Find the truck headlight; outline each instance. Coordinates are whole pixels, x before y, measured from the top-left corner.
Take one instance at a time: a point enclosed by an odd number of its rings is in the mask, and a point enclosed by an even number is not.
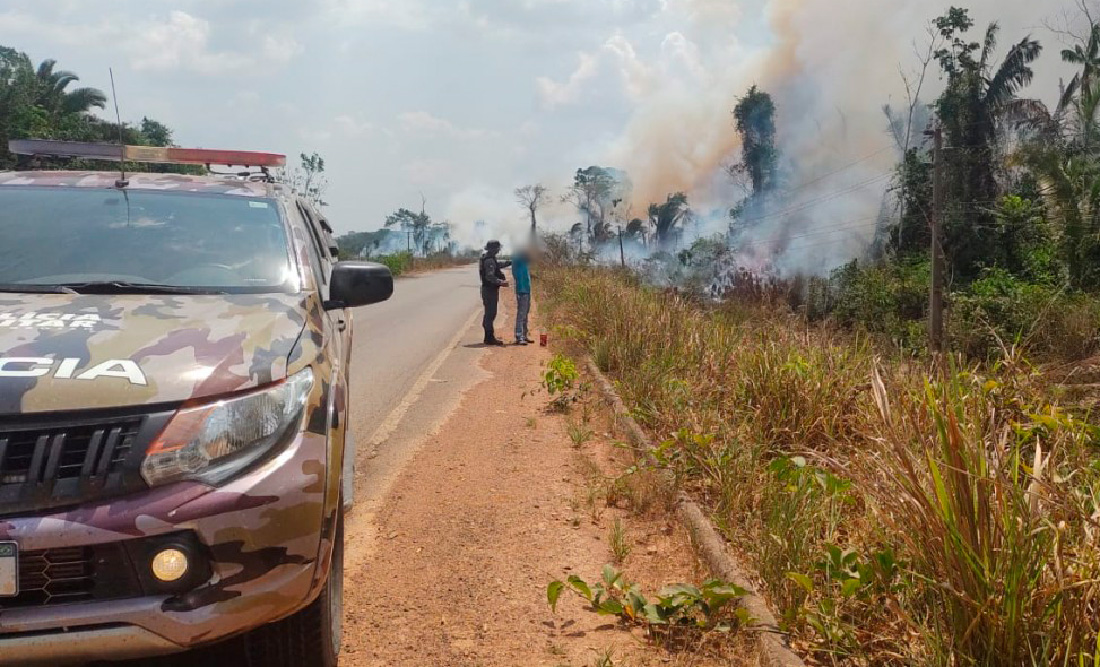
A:
[[[148,450],[141,469],[142,476],[151,487],[185,479],[218,485],[265,455],[299,420],[313,387],[313,371],[308,368],[272,386],[246,394],[198,406],[180,409],[172,418],[161,434]]]

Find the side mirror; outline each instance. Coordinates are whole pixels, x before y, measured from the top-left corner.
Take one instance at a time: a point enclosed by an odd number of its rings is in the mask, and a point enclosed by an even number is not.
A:
[[[330,284],[330,300],[324,304],[326,310],[332,310],[369,305],[386,301],[393,294],[393,277],[388,267],[377,263],[353,261],[344,261],[334,264]]]

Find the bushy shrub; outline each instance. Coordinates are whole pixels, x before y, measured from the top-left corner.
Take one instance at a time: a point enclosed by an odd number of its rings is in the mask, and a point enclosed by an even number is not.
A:
[[[410,268],[413,259],[411,253],[407,252],[400,252],[390,255],[386,255],[376,258],[376,261],[388,267],[394,277],[399,276]]]
[[[845,326],[884,336],[904,349],[919,348],[924,345],[924,329],[922,324],[927,312],[931,279],[930,261],[921,260],[866,266],[861,266],[854,261],[835,271],[831,277],[827,308],[835,321]]]
[[[1100,343],[1100,300],[1088,295],[1070,292],[1063,288],[1028,282],[1000,269],[988,269],[964,291],[952,295],[950,315],[948,321],[952,347],[974,358],[987,360],[999,357],[1008,349],[1015,347],[1024,349],[1030,357],[1039,360],[1068,360],[1079,359],[1094,353]]]

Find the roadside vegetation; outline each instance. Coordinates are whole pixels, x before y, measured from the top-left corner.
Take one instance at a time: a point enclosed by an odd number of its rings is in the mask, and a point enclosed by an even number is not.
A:
[[[342,235],[336,239],[342,259],[357,259],[379,262],[389,267],[394,276],[412,271],[433,270],[469,264],[477,260],[478,251],[462,247],[452,239],[452,224],[446,221],[437,222],[422,208],[419,214],[403,207],[387,217],[380,229],[368,232],[353,232]]]
[[[465,265],[475,262],[477,258],[468,253],[457,253],[445,252],[435,253],[426,257],[415,257],[410,253],[404,252],[379,255],[363,259],[380,263],[388,267],[394,277],[414,271],[429,271]]]
[[[965,9],[953,8],[931,22],[930,43],[904,109],[885,108],[884,136],[893,136],[899,158],[872,240],[856,258],[825,275],[807,276],[775,269],[741,244],[802,225],[798,198],[789,187],[776,140],[776,102],[763,89],[751,88],[732,111],[743,154],[729,174],[746,185],[746,197],[730,206],[728,231],[712,238],[688,237],[699,218],[681,192],[650,206],[648,219],[624,219],[619,208],[628,179],[605,168],[579,170],[569,196],[583,218],[568,235],[545,237],[540,304],[559,332],[616,380],[624,401],[658,444],[626,471],[626,478],[661,470],[710,510],[715,522],[756,571],[795,645],[812,665],[1100,666],[1100,431],[1094,413],[1100,386],[1100,132],[1100,26],[1082,2],[1087,30],[1067,31],[1068,48],[1054,55],[1077,70],[1051,107],[1025,95],[1043,46],[1028,36],[1001,47],[996,23],[981,31]],[[932,272],[933,148],[923,132],[937,126],[944,136],[943,248],[947,266],[945,351],[939,356],[929,350],[927,325]],[[613,234],[621,228],[624,246],[642,249],[631,270],[595,267],[625,263]],[[938,98],[922,102],[920,83],[938,73],[945,84]]]
[[[47,59],[35,64],[27,54],[8,46],[0,45],[0,171],[28,167],[30,161],[22,161],[8,151],[8,139],[48,139],[73,141],[118,143],[120,135],[126,144],[163,147],[172,145],[172,130],[156,120],[144,116],[137,125],[119,124],[99,118],[94,112],[106,109],[108,102],[105,92],[96,88],[79,86],[79,75],[63,68],[55,60]],[[129,171],[201,173],[201,167],[185,167],[177,165],[126,164]],[[55,160],[55,168],[115,169],[118,165],[86,160]]]
[[[617,380],[625,401],[660,443],[639,462],[638,470],[670,469],[681,487],[706,504],[730,540],[755,565],[796,644],[820,664],[1091,665],[1097,659],[1100,558],[1097,541],[1100,464],[1096,457],[1097,432],[1087,409],[1063,397],[1046,374],[1014,354],[991,365],[961,360],[938,367],[900,355],[886,356],[867,335],[814,324],[773,305],[731,300],[718,305],[642,285],[635,277],[609,270],[573,268],[542,270],[543,303],[560,330],[593,354],[599,366]]]

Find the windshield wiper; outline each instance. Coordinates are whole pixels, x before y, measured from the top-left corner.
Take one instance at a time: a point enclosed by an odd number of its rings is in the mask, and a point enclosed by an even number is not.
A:
[[[213,294],[224,294],[225,292],[216,290],[175,286],[151,283],[139,283],[124,281],[92,281],[80,283],[69,283],[53,287],[57,289],[79,294],[177,294],[190,295]]]

